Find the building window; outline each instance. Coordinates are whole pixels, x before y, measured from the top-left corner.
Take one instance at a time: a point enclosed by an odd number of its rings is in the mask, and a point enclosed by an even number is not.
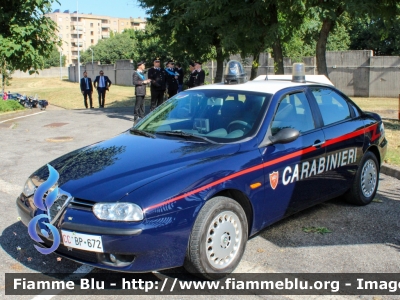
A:
[[[91,44],[94,44],[94,39],[91,39]]]
[[[93,23],[90,23],[90,27],[93,28]]]
[[[69,29],[69,26],[66,26],[66,29]]]
[[[90,33],[92,37],[94,34],[94,32],[92,31]]]

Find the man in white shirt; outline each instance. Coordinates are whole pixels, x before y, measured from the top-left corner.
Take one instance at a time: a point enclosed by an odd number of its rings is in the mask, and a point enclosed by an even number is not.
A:
[[[112,83],[108,77],[106,76],[104,76],[104,74],[103,70],[99,70],[101,71],[99,72],[100,76],[96,76],[96,78],[93,83],[95,88],[97,88],[98,94],[99,107],[104,109],[105,101],[106,90],[108,91]]]

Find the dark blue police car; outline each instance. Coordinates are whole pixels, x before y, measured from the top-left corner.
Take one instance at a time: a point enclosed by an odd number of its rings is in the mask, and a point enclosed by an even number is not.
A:
[[[269,225],[289,215],[318,203],[342,195],[348,201],[357,205],[366,205],[372,201],[377,190],[380,167],[386,152],[387,144],[381,119],[377,114],[363,111],[323,76],[304,76],[300,65],[294,66],[294,76],[262,76],[248,82],[239,62],[232,61],[227,64],[225,83],[202,86],[181,92],[159,107],[129,130],[111,139],[69,153],[49,163],[59,174],[59,179],[49,191],[59,188],[57,198],[49,211],[43,211],[35,206],[33,198],[35,191],[49,176],[49,168],[45,166],[33,173],[27,181],[23,192],[17,199],[19,214],[26,225],[38,214],[46,214],[61,236],[61,243],[55,252],[76,261],[107,269],[128,272],[143,272],[182,266],[209,279],[215,279],[234,270],[242,257],[248,238]],[[53,240],[51,234],[46,236],[42,223],[36,226],[44,247],[51,247]]]

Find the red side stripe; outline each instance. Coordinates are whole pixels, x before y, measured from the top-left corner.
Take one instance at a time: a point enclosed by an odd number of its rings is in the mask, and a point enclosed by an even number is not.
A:
[[[301,150],[292,153],[261,164],[238,172],[222,178],[218,180],[208,184],[186,193],[180,195],[160,203],[151,206],[144,209],[146,211],[154,209],[182,199],[212,187],[229,180],[252,172],[287,160],[309,153],[314,151],[317,149],[312,146],[311,147]],[[357,136],[374,130],[377,126],[377,123],[366,128],[361,129],[351,133],[338,137],[328,141],[320,147],[325,147],[333,144],[353,138]],[[380,133],[377,134],[373,133],[371,141],[373,141],[380,136]]]

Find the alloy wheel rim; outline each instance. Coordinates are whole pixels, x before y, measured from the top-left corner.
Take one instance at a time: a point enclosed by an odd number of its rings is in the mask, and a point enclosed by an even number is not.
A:
[[[365,197],[370,197],[373,193],[376,187],[377,181],[377,171],[376,166],[373,160],[369,159],[364,165],[362,170],[361,179],[361,186],[362,192]]]
[[[205,245],[206,249],[207,258],[209,262],[214,268],[221,269],[226,267],[235,259],[238,254],[242,239],[242,233],[241,223],[237,215],[230,211],[224,211],[217,215],[212,221],[207,231],[207,236]]]

